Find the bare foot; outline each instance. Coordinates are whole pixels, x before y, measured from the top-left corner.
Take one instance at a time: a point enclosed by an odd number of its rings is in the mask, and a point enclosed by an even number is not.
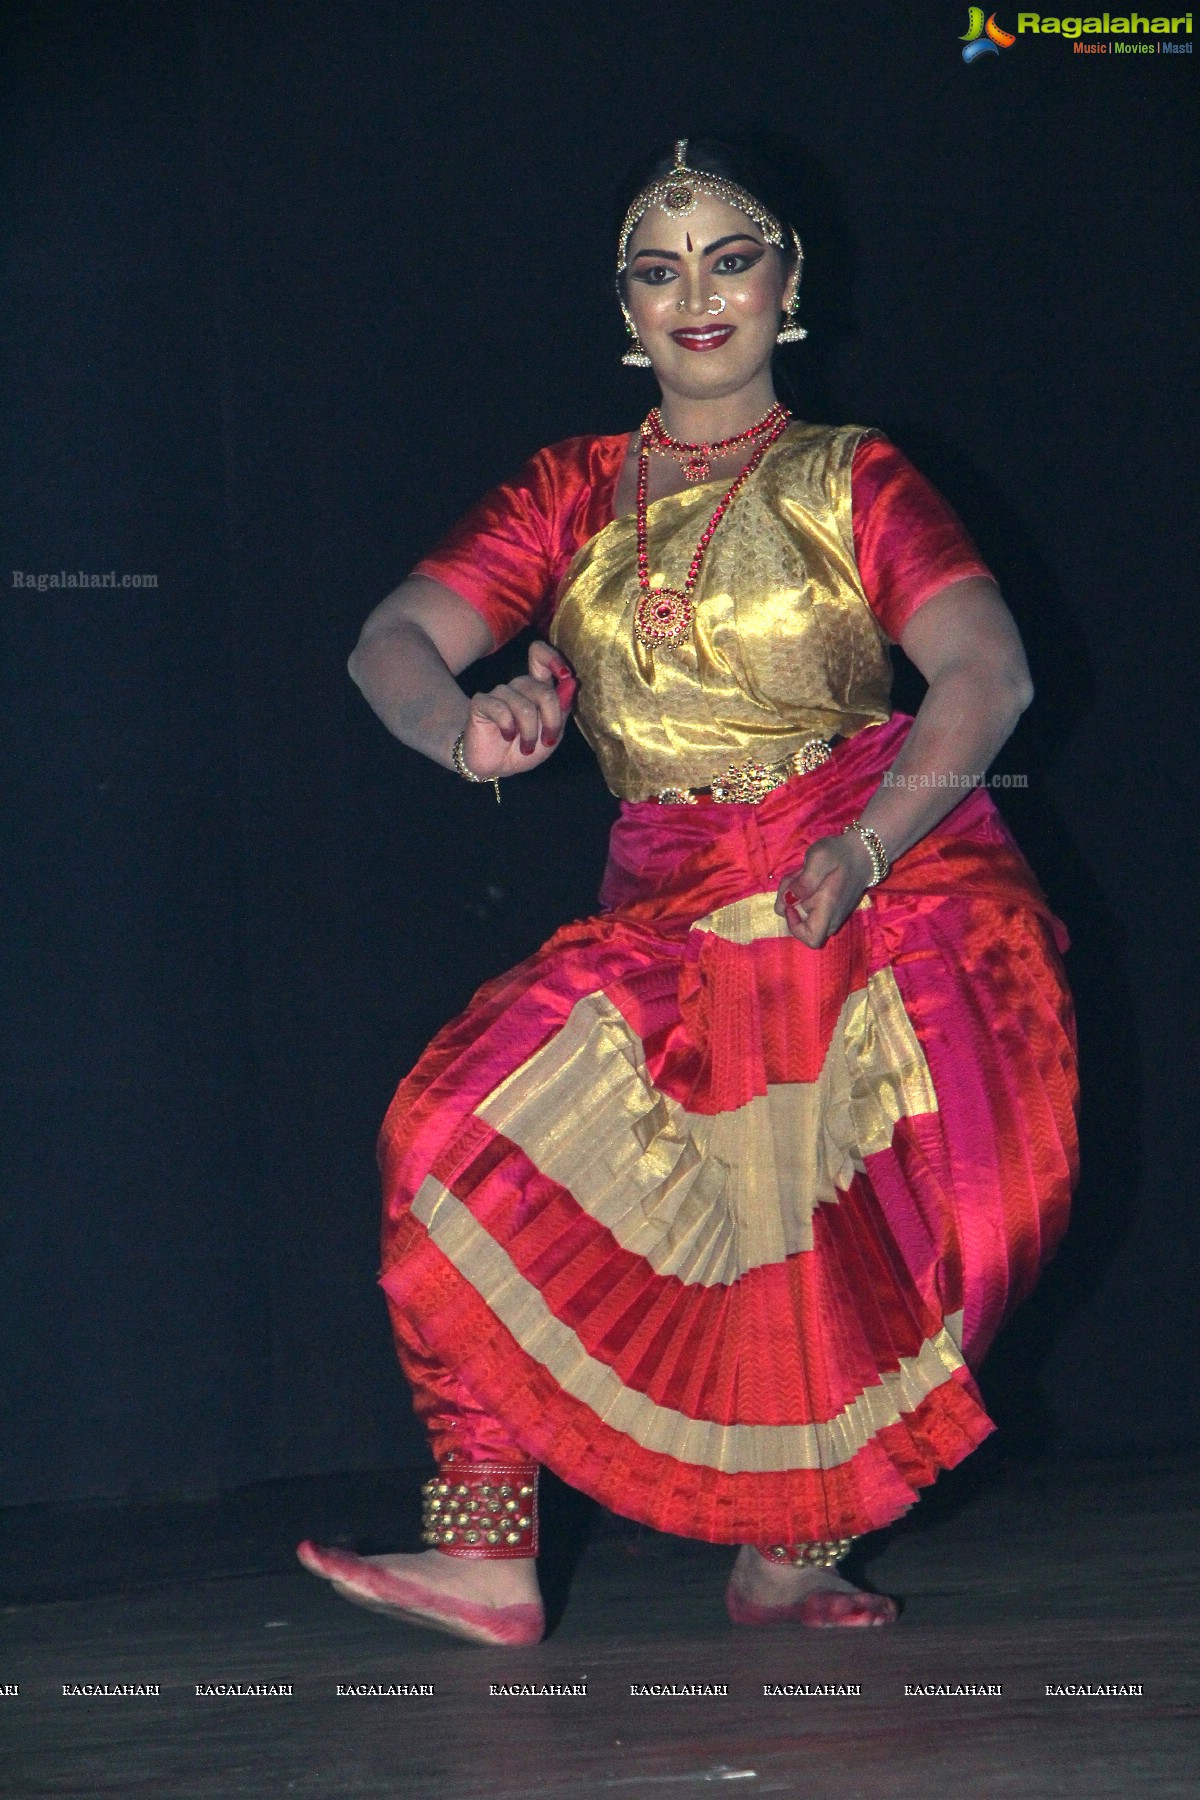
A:
[[[363,1562],[402,1578],[414,1579],[435,1592],[487,1606],[505,1606],[517,1604],[540,1604],[541,1599],[533,1558],[490,1559],[449,1557],[436,1549],[412,1554],[394,1553],[361,1558]],[[343,1584],[334,1579],[332,1585],[341,1592]]]
[[[304,1542],[297,1550],[302,1566],[327,1580],[346,1600],[479,1642],[515,1644],[539,1642],[544,1630],[544,1617],[534,1558],[455,1558],[436,1550],[365,1557]]]
[[[741,1547],[731,1575],[726,1598],[731,1618],[737,1623],[762,1624],[792,1620],[815,1627],[841,1626],[845,1627],[882,1625],[894,1622],[899,1611],[889,1597],[864,1592],[840,1575],[835,1568],[803,1567],[769,1561],[748,1545]]]

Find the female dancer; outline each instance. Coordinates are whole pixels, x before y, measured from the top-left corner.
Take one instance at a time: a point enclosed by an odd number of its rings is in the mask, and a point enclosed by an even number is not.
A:
[[[545,1629],[535,1570],[539,1464],[617,1512],[672,1533],[740,1545],[726,1597],[733,1621],[876,1626],[897,1616],[892,1601],[851,1586],[835,1569],[855,1537],[889,1523],[992,1430],[971,1371],[1062,1235],[1075,1163],[1073,1030],[1057,923],[979,781],[1032,696],[1020,638],[992,579],[950,508],[877,431],[791,421],[771,384],[774,343],[793,337],[802,251],[767,172],[717,141],[679,141],[636,185],[619,237],[618,284],[635,360],[650,363],[663,398],[638,432],[557,444],[488,496],[367,620],[350,672],[389,730],[467,780],[484,784],[533,770],[553,754],[571,707],[621,805],[596,917],[567,926],[522,966],[485,986],[401,1085],[382,1131],[385,1286],[401,1361],[438,1462],[425,1491],[425,1552],[366,1558],[304,1544],[300,1560],[348,1597],[480,1642],[535,1643]],[[525,675],[468,701],[454,677],[531,622],[541,629]],[[899,642],[929,684],[915,720],[890,711],[889,642]]]

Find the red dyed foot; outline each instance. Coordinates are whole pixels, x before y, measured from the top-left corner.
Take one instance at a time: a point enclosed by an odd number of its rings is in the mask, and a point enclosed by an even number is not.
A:
[[[851,1593],[818,1590],[800,1602],[800,1623],[813,1628],[853,1628],[882,1626],[895,1623],[900,1613],[896,1602],[887,1596],[858,1590]]]
[[[846,1587],[814,1589],[795,1601],[771,1605],[752,1600],[745,1595],[735,1580],[731,1579],[726,1592],[726,1606],[731,1621],[736,1624],[764,1626],[798,1623],[811,1628],[856,1628],[880,1626],[895,1623],[899,1609],[891,1598]]]
[[[440,1590],[420,1575],[421,1555],[401,1559],[413,1565],[414,1573],[401,1575],[377,1561],[305,1541],[297,1547],[297,1557],[305,1569],[333,1583],[335,1590],[354,1603],[476,1643],[517,1647],[540,1643],[546,1629],[541,1603],[488,1605]]]

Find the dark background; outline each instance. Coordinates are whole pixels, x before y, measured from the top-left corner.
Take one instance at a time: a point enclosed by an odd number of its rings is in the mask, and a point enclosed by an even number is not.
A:
[[[392,743],[343,671],[361,618],[476,495],[543,442],[634,425],[653,396],[646,376],[620,369],[609,223],[612,190],[630,160],[678,132],[750,122],[792,135],[804,167],[808,344],[790,355],[799,411],[883,426],[951,496],[995,568],[1025,631],[1040,697],[1002,763],[1031,781],[1005,808],[1072,935],[1086,1084],[1085,1171],[1074,1235],[984,1371],[989,1397],[1018,1451],[1119,1452],[1196,1446],[1196,1133],[1194,407],[1193,58],[1085,57],[1046,37],[964,67],[958,3],[786,4],[406,7],[369,0],[138,3],[7,6],[6,402],[16,430],[2,570],[156,572],[154,591],[7,592],[9,1062],[4,1092],[5,1219],[0,1321],[0,1502],[200,1494],[276,1476],[413,1464],[424,1454],[393,1363],[376,1273],[375,1130],[397,1078],[479,982],[592,904],[612,805],[576,736],[540,775],[507,784],[503,808]]]

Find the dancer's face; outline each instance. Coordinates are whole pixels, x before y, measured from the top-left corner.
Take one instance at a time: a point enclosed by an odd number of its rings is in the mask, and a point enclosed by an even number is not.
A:
[[[678,219],[654,206],[642,217],[631,238],[627,253],[626,304],[665,395],[673,392],[692,399],[725,397],[750,384],[769,364],[781,316],[791,296],[795,276],[778,249],[766,242],[757,226],[729,203],[702,194],[694,210]]]

